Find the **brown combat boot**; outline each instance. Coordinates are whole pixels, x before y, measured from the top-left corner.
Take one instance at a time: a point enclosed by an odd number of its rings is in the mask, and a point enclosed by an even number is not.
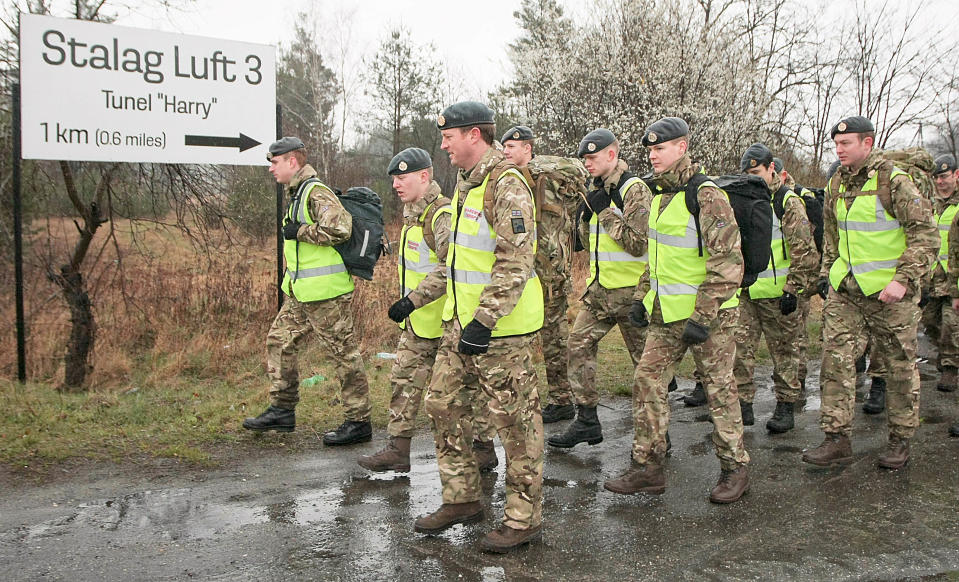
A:
[[[749,489],[748,469],[746,465],[742,465],[734,470],[729,470],[723,469],[717,484],[712,490],[708,499],[713,503],[722,504],[728,504],[738,501]]]
[[[836,464],[849,463],[852,459],[852,455],[851,444],[848,437],[837,433],[826,433],[823,443],[814,449],[808,450],[803,454],[802,459],[805,462],[820,466],[830,466]]]
[[[356,462],[362,467],[375,472],[391,471],[402,472],[409,472],[411,467],[410,464],[410,451],[411,439],[408,437],[390,437],[384,449],[372,455],[363,456]]]
[[[879,467],[895,470],[904,466],[909,461],[909,444],[908,440],[895,436],[890,436],[887,445],[886,449],[879,457],[877,462]]]
[[[414,523],[414,531],[431,535],[439,533],[457,524],[463,524],[472,523],[483,519],[483,510],[479,501],[451,504],[442,504],[437,511],[417,519]]]
[[[473,452],[477,462],[478,466],[480,472],[484,472],[491,471],[498,466],[498,459],[495,450],[493,441],[485,441],[473,440],[472,444]]]
[[[504,524],[487,534],[481,542],[483,549],[489,552],[498,553],[506,553],[539,538],[541,534],[541,526],[532,527],[528,529],[522,530],[512,528]]]
[[[604,488],[614,493],[628,495],[642,492],[652,494],[662,494],[665,490],[665,477],[661,463],[640,464],[631,459],[631,467],[618,478],[605,481]]]
[[[945,392],[954,392],[957,388],[957,381],[959,381],[959,370],[953,366],[943,366],[940,379],[936,386],[937,390]]]

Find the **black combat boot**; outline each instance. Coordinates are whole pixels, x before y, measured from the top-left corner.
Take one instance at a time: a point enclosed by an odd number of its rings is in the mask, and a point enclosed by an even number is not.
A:
[[[877,414],[882,412],[885,408],[885,395],[886,383],[884,379],[880,377],[872,377],[870,392],[866,401],[863,405],[863,412],[867,414]]]
[[[755,422],[753,407],[753,403],[744,401],[740,399],[741,412],[743,425],[746,426],[753,426]]]
[[[271,405],[268,409],[258,416],[253,418],[248,418],[243,421],[242,425],[245,429],[259,432],[273,430],[279,432],[292,432],[295,427],[295,410],[276,407]]]
[[[559,421],[573,419],[575,416],[575,406],[572,404],[561,405],[557,404],[549,404],[542,409],[542,415],[543,423],[546,424],[554,423]]]
[[[578,406],[578,412],[576,420],[569,425],[563,434],[551,436],[546,442],[551,446],[561,448],[570,448],[580,443],[585,442],[591,445],[596,445],[603,441],[602,427],[598,418],[596,407]]]
[[[682,399],[687,407],[696,407],[705,405],[707,401],[707,398],[703,384],[701,382],[697,382],[693,392]]]
[[[372,429],[370,421],[351,421],[347,420],[341,424],[338,428],[333,431],[327,432],[323,437],[323,444],[329,446],[349,445],[358,443],[367,442],[372,439]]]
[[[786,402],[778,402],[773,417],[767,423],[766,427],[769,432],[774,433],[784,433],[794,428],[794,403]]]

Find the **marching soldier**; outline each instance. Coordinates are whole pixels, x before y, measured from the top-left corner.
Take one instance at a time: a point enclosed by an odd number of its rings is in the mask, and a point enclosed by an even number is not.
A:
[[[443,268],[447,254],[450,230],[450,200],[442,195],[439,185],[433,179],[432,160],[427,152],[419,148],[407,148],[393,157],[388,167],[388,174],[393,177],[393,186],[404,205],[404,224],[400,238],[400,254],[398,262],[400,299],[389,308],[389,316],[403,328],[396,350],[397,357],[391,371],[392,396],[390,403],[390,417],[387,428],[389,439],[385,448],[374,455],[360,457],[358,464],[370,471],[410,471],[410,446],[423,393],[429,382],[442,331],[442,311],[445,304],[445,286],[436,285],[431,289],[420,285],[433,270]],[[493,445],[495,429],[489,424],[486,400],[478,397],[474,403],[473,449],[480,471],[490,470],[498,464]],[[418,290],[422,296],[437,297],[416,310],[407,295]],[[463,381],[475,383],[475,377]]]
[[[245,430],[289,432],[295,428],[295,407],[299,399],[298,388],[297,352],[302,341],[310,331],[315,331],[321,342],[331,352],[341,386],[341,397],[346,413],[346,421],[323,437],[323,443],[328,446],[353,444],[371,440],[369,387],[362,359],[353,336],[353,320],[351,307],[354,285],[340,255],[333,246],[349,239],[353,220],[331,189],[316,178],[317,173],[306,161],[305,144],[297,137],[285,137],[269,146],[270,171],[278,183],[287,186],[290,202],[282,229],[286,267],[282,288],[287,298],[275,319],[267,336],[267,371],[272,381],[270,406],[263,414],[243,421]]]
[[[744,447],[742,418],[733,372],[738,299],[737,293],[744,271],[739,230],[726,194],[707,180],[696,192],[700,208],[698,224],[686,203],[685,188],[691,178],[702,171],[687,153],[689,128],[683,119],[668,116],[652,124],[641,138],[653,167],[654,196],[649,213],[648,242],[649,262],[636,291],[631,317],[638,325],[649,325],[645,347],[634,377],[633,404],[635,434],[630,468],[618,478],[606,481],[603,487],[617,494],[650,493],[657,494],[665,492],[664,460],[666,455],[669,414],[667,382],[687,350],[692,351],[704,385],[713,424],[713,438],[722,473],[709,498],[714,503],[733,503],[749,489],[748,470],[749,456]]]
[[[595,445],[603,440],[601,425],[597,415],[599,393],[595,385],[597,349],[599,341],[615,326],[619,327],[634,365],[639,362],[645,341],[645,329],[633,325],[629,319],[633,293],[646,264],[648,218],[651,193],[645,183],[629,171],[627,163],[619,158],[619,142],[608,129],[597,129],[586,135],[580,143],[578,152],[593,179],[589,193],[579,213],[579,240],[586,241],[590,259],[590,274],[583,300],[584,304],[577,316],[569,337],[569,369],[570,383],[577,402],[577,416],[564,433],[548,438],[550,447],[569,448],[583,442]]]
[[[463,386],[462,374],[474,373],[490,402],[490,417],[502,441],[506,456],[506,502],[502,525],[486,535],[481,544],[487,551],[508,552],[540,536],[542,515],[543,429],[537,383],[532,361],[532,344],[543,321],[543,292],[533,269],[536,243],[534,204],[531,191],[518,169],[493,147],[494,114],[485,104],[469,101],[452,104],[436,120],[442,136],[442,148],[449,153],[451,163],[460,169],[452,206],[451,240],[447,258],[447,297],[443,311],[444,331],[425,403],[433,425],[444,500],[439,510],[415,520],[414,529],[419,533],[436,534],[456,524],[482,520],[478,469],[467,435],[473,413],[474,386]],[[410,297],[416,308],[419,299]]]
[[[763,178],[770,190],[770,200],[774,208],[770,265],[742,294],[740,301],[736,356],[734,368],[744,426],[754,424],[753,402],[756,390],[753,378],[756,352],[761,336],[765,335],[774,367],[773,380],[777,403],[775,413],[766,426],[771,433],[782,433],[794,428],[794,406],[801,393],[799,373],[802,348],[806,334],[804,317],[799,309],[800,297],[808,294],[818,276],[819,258],[803,199],[781,183],[780,174],[775,171],[772,153],[764,144],[756,143],[748,147],[741,160],[740,171]]]
[[[867,337],[871,336],[874,349],[884,354],[889,432],[888,446],[878,459],[878,466],[897,470],[909,460],[909,442],[919,425],[919,375],[916,363],[918,308],[921,281],[931,267],[929,257],[935,256],[939,241],[930,204],[920,193],[908,175],[883,158],[881,150],[874,149],[875,129],[871,121],[858,115],[841,120],[831,131],[842,169],[828,182],[824,213],[824,254],[818,286],[821,295],[828,296],[823,310],[824,332],[823,359],[821,372],[822,402],[820,425],[826,436],[822,444],[802,455],[805,462],[823,466],[852,460],[850,436],[855,400],[855,360],[865,349]]]

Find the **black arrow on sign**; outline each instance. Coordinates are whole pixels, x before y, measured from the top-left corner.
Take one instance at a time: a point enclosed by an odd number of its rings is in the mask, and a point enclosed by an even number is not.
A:
[[[208,136],[190,135],[185,135],[185,145],[190,146],[225,147],[229,148],[234,147],[238,148],[240,153],[258,145],[261,143],[239,132],[239,137]]]

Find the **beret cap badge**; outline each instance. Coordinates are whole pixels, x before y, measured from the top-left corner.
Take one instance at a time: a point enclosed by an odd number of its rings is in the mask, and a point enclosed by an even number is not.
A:
[[[591,152],[596,150],[596,144],[591,142],[590,142],[587,147],[590,152],[591,150]]]
[[[837,127],[838,130],[841,131],[845,131],[847,128],[847,124],[844,122],[840,122]]]
[[[751,159],[750,162],[750,167],[756,167],[757,165],[757,160],[755,159]]]
[[[408,165],[405,161],[400,161],[398,165],[398,167],[400,171],[404,171],[407,169]]]
[[[442,126],[446,124],[446,120],[444,116],[442,114],[437,117],[437,125]]]
[[[949,166],[948,167],[948,163],[945,163],[945,162],[941,164],[941,169],[943,170],[947,170]]]
[[[648,140],[650,143],[654,143],[657,141],[658,137],[655,132],[649,132],[648,136]]]
[[[514,139],[519,139],[520,135],[521,134],[517,131],[515,131],[512,135]]]

